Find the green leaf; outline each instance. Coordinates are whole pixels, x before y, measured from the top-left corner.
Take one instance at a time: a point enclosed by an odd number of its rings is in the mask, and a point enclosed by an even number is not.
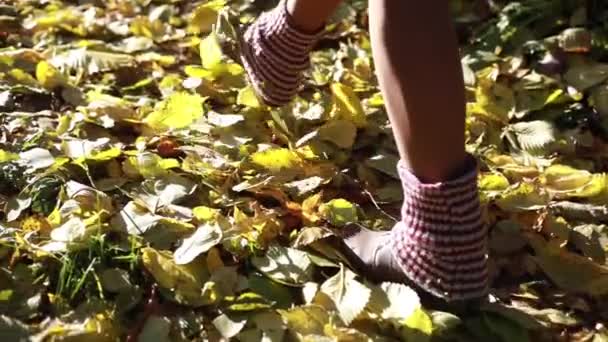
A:
[[[580,91],[586,90],[605,81],[608,77],[608,64],[592,63],[594,64],[586,64],[570,68],[565,74],[564,77],[567,83]]]
[[[18,195],[10,199],[7,204],[6,207],[7,214],[6,218],[7,222],[11,222],[17,219],[25,209],[29,208],[32,202],[32,198],[27,191],[23,191]]]
[[[252,291],[269,300],[275,303],[274,307],[283,308],[289,308],[293,302],[294,299],[290,289],[270,279],[255,273],[248,277],[248,285],[251,290]]]
[[[533,185],[529,183],[520,183],[518,185],[506,190],[501,197],[495,202],[499,207],[505,211],[514,212],[533,210],[541,209],[542,208],[549,204],[549,197]]]
[[[227,309],[233,312],[245,312],[258,311],[264,309],[268,309],[273,305],[270,301],[264,297],[256,293],[252,292],[247,292],[242,294],[241,294],[236,298],[231,298],[227,300],[228,304]]]
[[[237,104],[245,106],[252,108],[258,109],[262,107],[261,103],[257,96],[255,89],[251,86],[248,86],[241,89],[238,94],[237,99]]]
[[[316,176],[303,179],[294,181],[284,184],[284,185],[289,191],[294,193],[297,196],[303,196],[312,192],[318,188],[324,183],[328,181],[322,177]]]
[[[397,166],[399,159],[396,155],[388,154],[382,153],[384,154],[379,154],[372,157],[366,160],[365,163],[368,166],[384,173],[396,179],[400,179],[397,170]]]
[[[173,254],[169,251],[160,251],[147,247],[141,250],[142,259],[143,265],[147,271],[151,273],[154,278],[162,288],[170,290],[175,294],[177,301],[183,304],[193,306],[199,306],[208,304],[213,302],[213,298],[207,298],[204,286],[209,275],[205,267],[200,259],[194,261],[186,265],[178,265],[173,260]]]
[[[0,315],[0,340],[5,341],[9,341],[22,342],[29,341],[31,333],[29,328],[24,324],[16,319],[4,315]]]
[[[345,149],[351,148],[355,142],[356,137],[357,133],[357,128],[351,121],[341,120],[331,120],[321,127],[319,129],[319,137],[322,139],[333,143],[339,147]]]
[[[101,274],[101,283],[104,289],[104,290],[115,293],[118,293],[131,288],[132,286],[130,281],[128,272],[122,269],[114,268],[110,268],[105,270]]]
[[[140,235],[144,234],[162,220],[161,216],[153,214],[144,208],[131,201],[112,219],[112,224],[117,231],[125,231],[129,234],[134,235]]]
[[[518,341],[526,342],[531,340],[529,334],[526,330],[519,326],[514,322],[493,314],[485,313],[483,317],[484,322],[493,333],[500,337],[503,342]]]
[[[461,319],[457,316],[447,312],[437,311],[433,311],[429,313],[431,318],[433,328],[432,333],[434,335],[440,335],[448,333],[454,329],[462,324]]]
[[[606,253],[600,242],[600,235],[596,229],[597,226],[593,225],[580,225],[573,228],[570,237],[570,242],[580,250],[584,255],[601,265],[606,264]]]
[[[137,338],[138,342],[150,341],[153,342],[170,342],[171,340],[170,335],[171,323],[168,318],[151,315],[146,321],[142,329]]]

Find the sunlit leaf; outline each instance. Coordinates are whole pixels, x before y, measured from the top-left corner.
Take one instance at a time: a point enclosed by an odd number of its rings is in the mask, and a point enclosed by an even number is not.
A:
[[[192,12],[192,16],[189,21],[188,31],[195,34],[211,32],[212,25],[216,23],[219,10],[225,5],[226,1],[224,0],[215,0],[200,5]]]
[[[365,127],[367,124],[367,120],[362,106],[360,100],[352,88],[340,83],[336,83],[331,86],[333,97],[334,106],[331,113],[332,117],[352,122],[357,127]]]
[[[291,150],[283,148],[279,148],[275,149],[270,149],[255,153],[251,155],[252,162],[257,165],[274,173],[278,173],[282,171],[292,170],[301,166],[303,161],[298,155],[297,153]]]
[[[319,210],[323,217],[329,221],[332,225],[339,226],[343,226],[349,223],[356,223],[358,220],[357,207],[350,202],[346,200],[342,199],[334,199],[329,202],[324,204],[320,206]]]
[[[2,150],[0,150],[0,163],[8,162],[10,161],[17,160],[19,159],[19,155],[17,154],[16,154]]]
[[[27,151],[20,153],[19,155],[21,162],[25,164],[35,170],[40,169],[47,168],[51,166],[55,163],[55,159],[49,151],[45,149],[39,148],[34,148]]]
[[[525,151],[534,154],[542,155],[546,154],[551,145],[556,142],[556,139],[553,126],[549,123],[545,121],[532,121],[528,122],[522,122],[511,125],[507,127],[507,132],[512,132],[516,141],[512,142],[516,145],[514,147]]]
[[[505,191],[502,195],[495,203],[504,210],[509,211],[513,211],[532,210],[541,209],[549,203],[549,199],[547,195],[538,190],[535,186],[529,183],[521,183]]]
[[[433,331],[433,324],[431,318],[422,308],[417,308],[403,323],[405,328],[401,330],[401,335],[405,340],[420,341],[430,341],[431,335]]]
[[[50,64],[45,61],[38,62],[36,69],[36,77],[39,83],[44,87],[51,90],[61,86],[67,85],[68,81],[66,77]]]
[[[194,95],[182,92],[178,92],[171,95],[165,100],[159,104],[154,112],[144,119],[152,128],[160,130],[171,129],[178,129],[187,127],[199,119],[203,116],[203,105],[204,99],[198,95]]]
[[[233,319],[225,314],[222,314],[214,319],[212,323],[214,326],[220,333],[224,338],[229,339],[237,335],[244,327],[247,322],[246,318]]]
[[[260,108],[261,106],[260,100],[258,98],[253,87],[249,86],[247,86],[239,91],[237,98],[237,104],[246,106],[252,108]]]
[[[183,241],[182,245],[176,250],[174,255],[175,263],[179,265],[187,264],[191,262],[199,255],[206,252],[221,241],[222,237],[222,229],[216,224],[204,224],[206,225],[199,226],[193,235]]]
[[[280,283],[293,286],[300,286],[307,282],[311,279],[313,270],[313,265],[307,253],[302,251],[291,248],[287,248],[279,246],[271,246],[267,251],[265,256],[252,258],[252,264],[264,274],[270,278]]]
[[[329,323],[329,316],[326,309],[320,306],[315,305],[299,306],[289,310],[277,310],[282,317],[289,329],[302,335],[317,334],[322,335],[326,324]]]
[[[320,291],[327,295],[333,302],[338,312],[341,319],[348,325],[360,314],[367,305],[371,295],[371,290],[366,286],[355,279],[356,275],[351,271],[341,268],[339,272],[320,286]]]
[[[208,278],[208,275],[204,265],[199,259],[185,265],[178,265],[173,260],[173,254],[169,251],[158,251],[148,247],[141,250],[143,265],[152,275],[161,287],[172,290],[175,294],[178,301],[187,305],[198,306],[212,303],[214,299],[207,297],[203,286]]]
[[[85,47],[77,49],[71,50],[55,56],[50,60],[51,64],[60,70],[70,73],[79,72],[83,72],[89,74],[94,74],[103,71],[111,70],[133,65],[135,61],[132,55],[91,50]]]

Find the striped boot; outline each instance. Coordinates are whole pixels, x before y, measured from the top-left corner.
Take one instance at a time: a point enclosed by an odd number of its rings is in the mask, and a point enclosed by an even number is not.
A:
[[[487,232],[482,220],[477,184],[477,167],[471,156],[469,169],[460,176],[445,182],[426,184],[422,182],[401,164],[397,166],[404,189],[404,202],[402,210],[402,220],[389,232],[376,232],[361,228],[345,239],[345,243],[375,277],[384,280],[394,280],[399,277],[404,282],[408,282],[434,296],[449,302],[483,298],[488,292]]]
[[[283,0],[277,7],[270,11],[262,14],[245,32],[242,43],[242,61],[251,82],[257,93],[268,106],[281,106],[289,103],[299,90],[303,77],[303,72],[310,67],[310,52],[324,30],[314,33],[307,33],[295,27],[286,7],[286,1]]]

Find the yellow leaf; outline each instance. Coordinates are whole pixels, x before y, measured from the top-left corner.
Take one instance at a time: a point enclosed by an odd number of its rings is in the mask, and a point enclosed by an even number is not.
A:
[[[45,61],[42,61],[37,64],[36,69],[36,77],[39,83],[45,88],[51,90],[57,87],[66,85],[68,83],[66,78],[54,67],[50,64]]]
[[[602,173],[603,174],[594,174],[590,182],[585,186],[581,189],[577,190],[575,194],[576,197],[589,198],[590,201],[594,203],[608,203],[608,178],[606,174]]]
[[[589,172],[584,170],[580,170],[564,165],[552,165],[546,169],[539,179],[551,193],[552,192],[561,197],[567,197],[576,193],[576,191],[581,190],[592,181],[592,174]]]
[[[189,22],[188,28],[188,32],[194,34],[207,33],[211,31],[213,26],[217,21],[218,16],[218,12],[222,7],[226,5],[226,0],[216,0],[214,1],[210,1],[199,6],[194,10]]]
[[[532,178],[538,176],[539,172],[537,168],[530,166],[522,165],[516,162],[513,157],[505,155],[496,155],[488,157],[491,165],[501,170],[507,177],[519,179],[528,178]]]
[[[321,218],[318,213],[318,208],[321,204],[322,197],[321,193],[318,193],[309,197],[303,201],[302,206],[302,214],[306,220],[310,222],[310,223],[314,223],[318,222]]]
[[[0,163],[3,163],[19,159],[19,155],[14,153],[8,152],[1,149],[0,150]]]
[[[208,80],[214,80],[215,77],[213,72],[202,67],[198,66],[189,65],[184,68],[184,72],[190,77],[203,79]]]
[[[496,202],[497,205],[503,210],[511,212],[515,212],[540,209],[549,204],[549,197],[543,192],[532,184],[528,183],[521,183],[516,186],[506,190]]]
[[[422,308],[418,308],[404,321],[404,325],[408,328],[402,331],[402,336],[405,341],[418,341],[420,342],[429,341],[432,333],[433,328],[432,321],[430,317]]]
[[[352,88],[340,83],[335,83],[331,85],[334,106],[330,115],[333,118],[341,119],[353,122],[357,128],[361,128],[367,126],[367,119],[360,100]]]
[[[206,38],[202,40],[199,47],[199,51],[201,59],[202,66],[206,69],[211,70],[215,69],[223,63],[223,55],[219,41],[217,35],[212,31]]]
[[[564,290],[588,294],[592,296],[600,296],[608,294],[608,268],[592,261],[587,258],[568,251],[562,248],[556,243],[546,243],[539,235],[528,234],[527,236],[536,253],[534,258],[541,268],[554,283]]]
[[[478,87],[476,89],[476,108],[489,117],[500,122],[507,123],[509,119],[509,114],[515,107],[515,96],[512,90],[506,86],[486,78],[480,78]]]
[[[204,222],[214,220],[220,213],[221,212],[217,209],[212,208],[204,206],[200,206],[193,208],[193,214],[195,218],[199,221]]]
[[[261,104],[256,94],[255,90],[251,86],[247,86],[239,91],[237,99],[237,104],[246,106],[252,108],[256,109],[261,108]]]
[[[478,184],[481,191],[503,191],[509,187],[509,180],[505,176],[500,173],[492,173],[488,174],[485,174],[480,177]]]
[[[145,178],[152,178],[166,175],[169,168],[179,167],[179,161],[172,159],[163,159],[157,155],[149,152],[144,152],[128,158],[121,164],[126,175],[134,178],[140,176],[140,175]]]
[[[188,264],[184,265],[177,265],[174,261],[172,252],[168,251],[161,251],[147,247],[142,249],[142,261],[144,266],[152,275],[161,287],[174,291],[179,300],[183,300],[186,304],[199,305],[204,302],[203,291],[203,287],[209,276],[203,259],[199,258]]]
[[[204,113],[203,108],[204,98],[197,94],[191,94],[184,92],[178,92],[172,94],[158,105],[156,110],[149,115],[145,120],[148,125],[154,129],[161,130],[186,128],[202,117]]]
[[[21,69],[13,69],[8,72],[8,73],[14,80],[20,84],[34,87],[38,85],[39,83],[36,79],[26,72]]]
[[[225,266],[220,256],[220,252],[219,251],[215,246],[208,251],[206,260],[207,266],[208,269],[210,273],[214,273],[215,271],[224,267]]]
[[[350,223],[355,223],[358,221],[357,208],[354,204],[344,199],[334,199],[329,202],[320,206],[319,211],[324,217],[328,221],[335,226],[343,226]]]
[[[254,164],[274,173],[278,173],[282,171],[302,167],[302,160],[297,153],[286,148],[276,148],[274,149],[270,149],[255,153],[251,155],[251,159]]]

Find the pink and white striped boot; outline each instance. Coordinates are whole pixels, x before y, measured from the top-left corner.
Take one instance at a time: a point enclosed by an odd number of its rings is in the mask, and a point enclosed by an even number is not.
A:
[[[310,67],[310,52],[324,30],[313,33],[304,32],[296,27],[286,8],[286,1],[282,0],[280,4],[272,10],[261,15],[245,32],[242,43],[242,54],[241,58],[250,80],[258,95],[263,99],[266,104],[273,106],[281,106],[289,103],[299,90],[303,77],[303,72]]]
[[[449,302],[483,298],[488,290],[487,234],[485,225],[482,221],[477,182],[477,168],[474,159],[470,157],[469,166],[463,174],[456,178],[440,183],[423,183],[400,163],[398,169],[404,191],[404,201],[402,209],[402,220],[389,232],[377,232],[358,227],[344,242],[373,276],[378,279],[396,281],[400,276],[403,282],[408,282],[434,296]]]

